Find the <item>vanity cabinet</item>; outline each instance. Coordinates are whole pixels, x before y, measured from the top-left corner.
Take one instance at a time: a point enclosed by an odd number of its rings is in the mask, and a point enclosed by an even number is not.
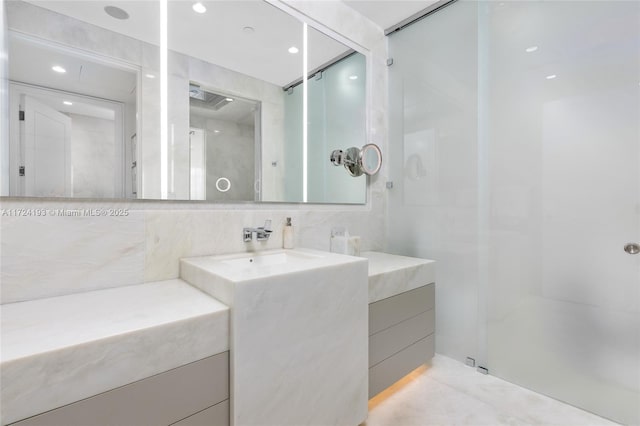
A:
[[[29,418],[12,424],[14,426],[95,426],[118,425],[154,426],[173,425],[186,426],[207,424],[213,426],[229,425],[229,352],[227,351],[171,370]]]
[[[369,398],[373,397],[384,390],[433,357],[435,348],[435,261],[371,251],[361,253],[369,262]]]
[[[416,368],[428,361],[434,356],[435,344],[435,284],[431,283],[369,304],[369,398],[373,397],[397,381]]]

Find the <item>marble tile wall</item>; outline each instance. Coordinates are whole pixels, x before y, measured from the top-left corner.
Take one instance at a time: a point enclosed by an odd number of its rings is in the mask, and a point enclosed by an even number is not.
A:
[[[237,204],[214,204],[198,202],[157,201],[62,201],[50,199],[2,199],[3,211],[14,209],[128,209],[128,217],[107,216],[87,217],[24,216],[18,217],[0,216],[0,265],[2,286],[1,301],[7,303],[137,283],[177,278],[180,257],[274,248],[282,247],[282,225],[288,215],[294,219],[296,246],[328,250],[330,231],[333,226],[347,226],[351,234],[362,236],[362,250],[382,250],[385,241],[386,171],[384,165],[381,173],[370,179],[366,205]],[[299,14],[338,33],[369,51],[370,78],[368,84],[368,99],[370,140],[380,145],[384,154],[387,150],[386,67],[386,41],[381,29],[339,1],[313,2],[286,2]],[[113,57],[122,56],[130,61],[145,56],[141,46],[128,44],[133,40],[107,31],[81,35],[87,47]],[[28,31],[45,36],[53,35],[73,44],[76,35],[61,26],[47,25],[44,17],[21,8],[12,12],[24,16]],[[244,244],[241,238],[242,227],[263,225],[265,219],[273,220],[274,233],[267,243]]]
[[[72,120],[71,141],[71,151],[73,194],[77,197],[90,198],[114,198],[116,169],[115,164],[116,157],[115,150],[115,142],[114,121],[100,118],[77,114],[69,114]]]
[[[8,303],[126,285],[177,278],[179,274],[179,259],[185,257],[282,248],[282,228],[287,217],[291,217],[295,228],[295,246],[328,250],[331,227],[346,226],[352,235],[362,235],[362,250],[381,250],[384,244],[384,217],[366,206],[347,208],[343,206],[310,206],[274,205],[245,207],[220,204],[214,211],[207,204],[192,203],[186,207],[181,203],[160,202],[150,203],[63,202],[34,200],[25,201],[3,200],[2,210],[24,209],[45,210],[47,217],[0,217],[1,302]],[[243,227],[261,226],[267,218],[272,220],[274,232],[267,242],[243,243],[241,232]],[[69,216],[57,217],[53,214],[73,214],[78,209],[128,209],[128,217],[105,216],[85,217]]]
[[[191,112],[190,123],[193,128],[203,129],[206,147],[206,200],[213,201],[241,201],[255,199],[255,166],[253,161],[246,161],[255,157],[255,126],[230,121],[211,118]],[[216,183],[219,178],[227,178],[232,186],[226,191],[221,191],[216,188]]]
[[[27,207],[24,203],[2,202],[2,209],[27,208],[38,210],[46,208],[46,216],[34,217],[0,217],[1,301],[5,303],[28,300],[143,282],[144,274],[143,267],[145,251],[145,215],[142,211],[133,212],[127,217],[98,217],[54,216],[55,206],[42,202],[32,203]],[[95,207],[85,202],[84,208],[91,209]],[[80,208],[76,204],[71,209]]]
[[[292,211],[288,209],[278,210],[249,210],[195,211],[189,210],[171,211],[161,210],[145,212],[146,230],[146,248],[144,269],[145,281],[154,281],[178,276],[178,259],[185,257],[282,248],[282,229],[287,217],[291,217],[294,225],[294,234],[295,246],[329,251],[329,240],[331,228],[335,226],[346,226],[352,234],[362,236],[365,249],[380,249],[383,245],[382,234],[372,234],[368,231],[375,228],[380,218],[369,212],[334,210],[319,211],[303,210]],[[267,218],[272,220],[273,233],[267,242],[243,243],[241,232],[243,227],[261,226]]]

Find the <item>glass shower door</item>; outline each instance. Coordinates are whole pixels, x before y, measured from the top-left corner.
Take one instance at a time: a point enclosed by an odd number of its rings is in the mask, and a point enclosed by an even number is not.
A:
[[[459,1],[390,36],[390,56],[395,60],[390,69],[390,178],[395,184],[389,195],[388,251],[438,260],[436,352],[463,361],[470,356],[493,375],[624,424],[640,424],[640,256],[624,252],[625,243],[640,243],[640,1],[559,1],[477,2]]]

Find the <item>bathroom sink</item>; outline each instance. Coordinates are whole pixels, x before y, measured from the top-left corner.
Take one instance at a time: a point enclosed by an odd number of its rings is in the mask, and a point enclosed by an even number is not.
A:
[[[291,249],[180,259],[180,275],[185,281],[230,306],[231,425],[257,424],[291,425],[328,424],[360,424],[366,419],[368,389],[368,279],[366,259],[307,249]]]
[[[247,253],[231,256],[225,260],[220,260],[224,264],[233,267],[246,268],[297,263],[303,265],[309,260],[318,259],[321,255],[293,250],[285,250],[279,251],[271,251],[256,253]]]
[[[230,286],[234,284],[264,279],[275,276],[284,276],[314,269],[330,267],[335,263],[339,264],[344,256],[331,253],[305,249],[279,249],[226,255],[197,257],[181,259],[180,269],[182,276],[186,276],[185,280],[231,306],[234,302],[227,297]]]

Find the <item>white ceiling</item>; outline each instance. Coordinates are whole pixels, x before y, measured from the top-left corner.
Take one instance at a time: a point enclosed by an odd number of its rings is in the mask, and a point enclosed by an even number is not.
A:
[[[437,0],[399,0],[395,1],[391,0],[342,0],[349,6],[375,23],[382,29],[386,29],[394,25],[437,2]]]
[[[9,40],[9,78],[14,81],[55,89],[71,93],[81,93],[85,95],[122,102],[135,102],[136,73],[119,69],[88,60],[86,57],[74,55],[67,51],[59,50],[27,40],[13,33]],[[61,65],[66,69],[66,73],[60,74],[51,70],[53,65]]]
[[[302,22],[261,0],[211,0],[202,2],[208,7],[206,14],[197,14],[191,9],[192,1],[169,0],[169,48],[283,87],[302,76]],[[80,86],[86,95],[126,102],[134,100],[135,74],[95,63],[63,51],[59,51],[12,38],[10,49],[10,75],[13,80],[50,87],[70,92],[78,92]],[[33,4],[124,35],[157,45],[159,37],[159,10],[156,1],[140,0],[92,0],[88,1],[66,0],[29,0]],[[396,1],[370,1],[346,0],[347,4],[372,20],[382,28],[388,27],[432,4],[434,0]],[[347,47],[314,29],[309,28],[309,70],[319,67],[346,51]],[[124,8],[131,17],[126,20],[116,20],[103,11],[108,4]],[[59,75],[50,71],[53,62],[61,62],[68,70],[67,74]],[[300,54],[290,54],[287,50],[291,46],[300,47]],[[253,33],[242,31],[247,25],[255,29]]]
[[[303,25],[300,21],[277,8],[261,0],[226,1],[218,0],[200,1],[208,8],[205,14],[197,14],[192,9],[192,1],[170,0],[168,11],[168,26],[169,48],[174,50],[277,85],[283,86],[301,77],[302,73],[302,43]],[[30,0],[32,4],[159,46],[159,10],[157,1],[121,0],[108,1],[100,0],[84,1],[68,0]],[[346,46],[311,28],[308,35],[309,45],[308,57],[310,70],[328,62],[348,50]],[[108,5],[117,6],[127,11],[131,17],[126,20],[117,20],[106,14],[103,8]],[[297,46],[301,51],[297,54],[291,54],[287,51],[290,46]],[[254,33],[245,33],[243,27],[253,27]]]

